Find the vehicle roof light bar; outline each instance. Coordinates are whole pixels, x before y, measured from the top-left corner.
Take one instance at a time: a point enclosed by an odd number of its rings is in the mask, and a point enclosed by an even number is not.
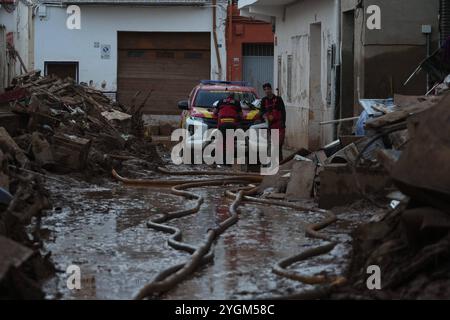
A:
[[[249,87],[252,85],[248,82],[244,81],[227,81],[209,80],[201,80],[200,83],[204,85],[232,85]]]

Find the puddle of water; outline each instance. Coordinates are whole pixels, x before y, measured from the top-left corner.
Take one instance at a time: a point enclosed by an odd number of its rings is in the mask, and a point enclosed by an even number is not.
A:
[[[173,211],[192,206],[192,202],[171,194],[168,189],[128,188],[107,181],[102,188],[74,180],[69,185],[53,181],[48,184],[56,210],[49,211],[42,219],[42,227],[47,236],[44,241],[45,249],[52,252],[52,258],[60,272],[44,286],[48,298],[77,299],[130,299],[147,283],[163,270],[171,266],[185,261],[189,258],[188,254],[170,248],[166,243],[169,235],[147,228],[145,222],[156,213]],[[218,239],[214,247],[215,258],[214,263],[204,267],[163,297],[169,299],[240,299],[266,297],[270,295],[286,294],[310,287],[291,280],[284,279],[272,273],[271,268],[278,260],[300,252],[312,244],[321,244],[318,240],[304,238],[304,221],[320,221],[320,215],[272,207],[249,204],[241,206],[240,220]],[[227,218],[230,200],[223,197],[223,188],[214,187],[207,189],[192,189],[205,197],[205,202],[197,214],[169,222],[183,231],[184,240],[193,244],[202,243],[207,230]],[[338,274],[343,272],[350,248],[350,241],[328,254],[294,265],[293,269],[312,274],[323,272]],[[66,283],[68,276],[65,272],[66,268],[73,263],[81,267],[82,290],[68,290]],[[330,231],[339,234],[339,228]]]

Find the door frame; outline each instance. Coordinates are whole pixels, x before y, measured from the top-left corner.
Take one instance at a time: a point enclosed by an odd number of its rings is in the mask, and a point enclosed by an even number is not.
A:
[[[48,65],[51,64],[75,64],[76,68],[76,79],[74,79],[76,83],[79,83],[79,61],[44,61],[44,75],[47,76],[48,74]]]

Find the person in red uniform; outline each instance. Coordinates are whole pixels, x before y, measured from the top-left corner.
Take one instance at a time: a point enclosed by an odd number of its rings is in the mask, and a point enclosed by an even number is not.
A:
[[[284,143],[286,126],[286,113],[284,101],[281,97],[274,94],[270,83],[265,83],[263,87],[265,93],[265,97],[261,101],[261,116],[267,119],[269,125],[269,129],[279,129],[279,150],[280,162],[283,158],[282,148]]]
[[[235,130],[239,128],[239,125],[242,118],[242,110],[241,106],[240,101],[236,99],[233,93],[230,93],[226,99],[220,100],[214,112],[217,117],[217,128],[221,131],[223,139],[223,154],[224,164],[226,161],[226,147],[234,148],[234,140],[228,147],[226,141],[226,130],[230,129]]]

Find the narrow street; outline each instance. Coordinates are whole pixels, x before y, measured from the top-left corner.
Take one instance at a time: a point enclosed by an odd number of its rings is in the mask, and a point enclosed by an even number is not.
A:
[[[163,312],[161,319],[252,315],[285,320],[289,305],[299,315],[306,314],[293,300],[345,301],[350,300],[450,300],[450,0],[11,0],[0,0],[0,300],[94,301],[105,300],[132,300],[147,301],[152,319]],[[312,305],[314,314],[336,309]],[[342,304],[346,315],[352,309]]]
[[[143,285],[152,280],[158,273],[171,266],[186,261],[190,255],[170,248],[167,244],[167,234],[146,228],[146,222],[157,213],[173,211],[188,207],[192,204],[164,189],[129,187],[109,181],[101,181],[100,185],[87,183],[64,176],[56,177],[59,181],[48,179],[46,184],[51,193],[55,208],[42,217],[40,233],[45,249],[52,252],[52,258],[60,272],[44,286],[47,298],[70,299],[131,299]],[[321,240],[305,238],[304,224],[317,222],[322,218],[320,214],[308,212],[300,212],[289,209],[250,204],[246,204],[241,207],[239,222],[223,234],[214,246],[214,263],[203,267],[169,293],[163,295],[162,299],[256,299],[280,296],[307,289],[310,286],[274,275],[271,269],[278,261],[306,248],[320,244]],[[337,237],[341,243],[330,253],[295,265],[292,270],[300,270],[307,275],[324,273],[332,275],[343,274],[348,263],[351,246],[349,233],[361,220],[376,217],[376,211],[367,207],[363,212],[359,209],[340,208],[338,223],[327,228],[325,232]],[[230,201],[223,196],[223,188],[211,187],[191,189],[206,199],[199,212],[190,216],[170,222],[182,230],[184,240],[195,245],[203,240],[208,229],[227,217]],[[65,268],[73,264],[80,265],[84,281],[81,291],[67,290]],[[144,173],[155,179],[160,178],[150,171]],[[162,176],[162,178],[173,179],[178,177]],[[190,169],[186,166],[176,170]]]

